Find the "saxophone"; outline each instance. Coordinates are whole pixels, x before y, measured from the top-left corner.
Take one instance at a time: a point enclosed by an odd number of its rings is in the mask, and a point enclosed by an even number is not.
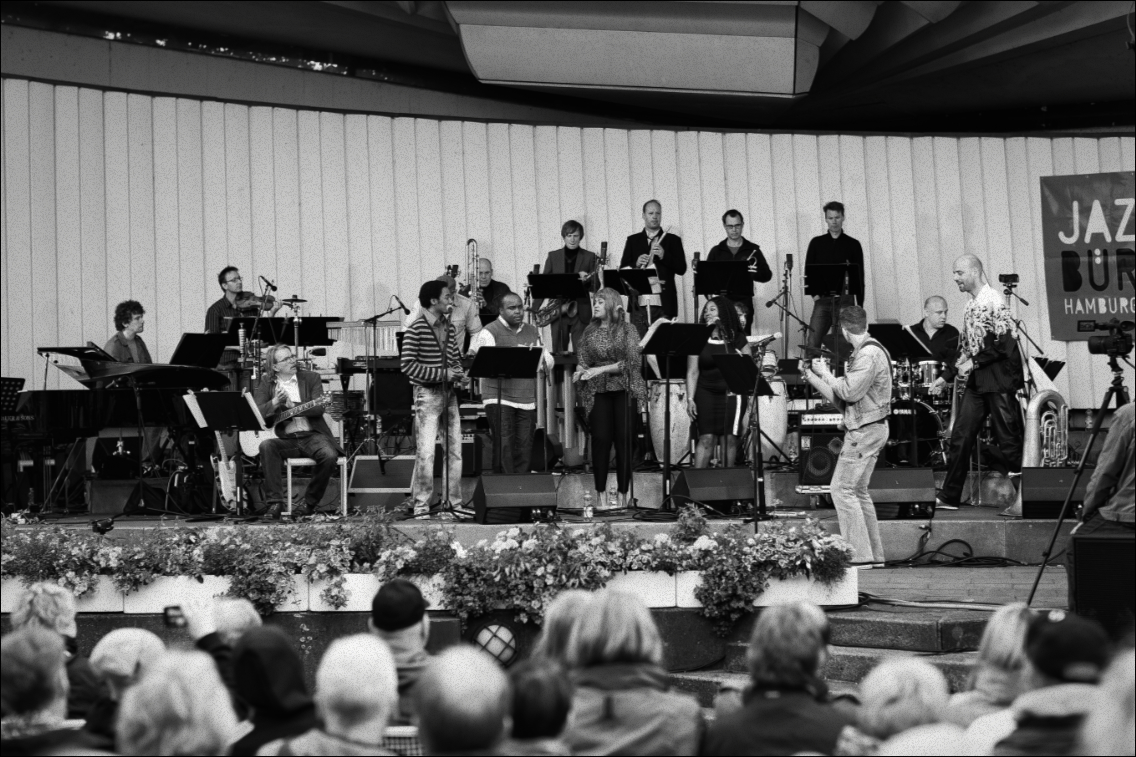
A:
[[[534,313],[534,322],[540,329],[548,326],[562,316],[573,319],[578,315],[578,305],[575,300],[566,301],[562,298],[554,298],[549,300]],[[585,285],[590,285],[593,279],[602,273],[607,261],[607,242],[603,241],[601,245],[601,251],[594,270],[590,273],[585,281]]]

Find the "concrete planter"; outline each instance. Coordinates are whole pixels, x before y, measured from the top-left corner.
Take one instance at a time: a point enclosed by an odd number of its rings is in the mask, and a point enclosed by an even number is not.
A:
[[[204,601],[226,593],[230,582],[229,577],[203,576],[201,583],[192,577],[178,576],[176,577],[160,577],[138,591],[123,595],[124,612],[128,614],[161,614],[166,606],[183,604],[192,601]]]
[[[301,575],[295,575],[291,577],[295,588],[295,592],[290,599],[283,604],[276,608],[277,612],[307,612],[310,608],[310,593],[309,584],[305,576]]]
[[[858,600],[858,571],[849,568],[843,580],[830,587],[808,578],[801,577],[779,580],[771,580],[767,589],[754,602],[755,606],[769,606],[801,601],[813,603],[823,607],[855,604]],[[685,571],[676,574],[676,606],[682,608],[696,608],[702,606],[693,593],[701,581],[701,574],[695,571]]]
[[[123,597],[114,585],[109,576],[98,576],[94,591],[76,599],[77,612],[84,613],[122,613],[124,609]],[[24,588],[23,582],[15,578],[3,580],[0,584],[0,613],[10,613]]]
[[[607,583],[607,587],[636,595],[645,603],[648,608],[672,608],[676,606],[677,597],[676,576],[664,572],[644,571],[631,571],[626,573],[618,573]]]
[[[308,590],[310,609],[315,612],[370,612],[373,599],[380,585],[377,577],[373,574],[346,574],[344,578],[344,586],[347,596],[347,604],[340,608],[336,608],[324,601],[321,595],[328,585],[327,581],[318,581],[310,583]]]

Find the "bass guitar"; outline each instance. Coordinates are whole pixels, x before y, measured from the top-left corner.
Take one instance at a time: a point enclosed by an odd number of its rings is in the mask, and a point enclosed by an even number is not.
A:
[[[264,441],[280,437],[287,422],[296,416],[314,408],[328,405],[332,398],[330,394],[324,394],[309,401],[282,411],[276,415],[272,429],[261,431],[240,431],[240,445],[245,455],[252,457],[259,455],[259,446]]]

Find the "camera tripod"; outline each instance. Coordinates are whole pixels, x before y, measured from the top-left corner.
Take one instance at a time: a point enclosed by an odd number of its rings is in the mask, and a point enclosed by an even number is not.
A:
[[[1087,441],[1047,546],[1042,555],[1042,560],[1027,599],[1026,606],[1031,606],[1063,523],[1068,513],[1070,504],[1077,486],[1084,471],[1088,457],[1102,425],[1105,414],[1114,398],[1118,409],[1131,401],[1128,392],[1123,383],[1123,374],[1118,362],[1119,354],[1115,352],[1109,352],[1109,365],[1113,378],[1102,403],[1094,418],[1090,435]]]

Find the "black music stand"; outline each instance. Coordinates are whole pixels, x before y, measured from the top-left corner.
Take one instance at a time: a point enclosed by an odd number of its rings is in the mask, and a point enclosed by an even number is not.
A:
[[[237,435],[243,431],[262,431],[267,430],[264,420],[251,402],[251,395],[244,392],[230,391],[214,391],[187,394],[183,397],[200,428],[212,431]],[[234,457],[236,464],[235,484],[237,515],[242,514],[242,508],[245,503],[242,456],[238,447],[237,453]],[[195,401],[201,417],[194,410],[194,404],[191,399]]]
[[[185,332],[182,336],[170,359],[170,364],[192,366],[213,369],[220,363],[222,355],[229,342],[229,334],[199,333]]]
[[[672,358],[696,356],[701,353],[713,331],[713,326],[698,324],[683,324],[668,322],[662,323],[647,338],[641,349],[643,355],[654,355],[669,363]],[[665,383],[663,474],[663,503],[665,507],[670,495],[671,488],[670,473],[670,431],[671,425],[670,402],[670,382]],[[639,272],[633,269],[621,269],[620,274],[630,271]]]
[[[731,292],[735,295],[753,297],[753,281],[749,269],[749,262],[745,260],[735,260],[731,261],[700,261],[694,278],[695,284],[695,295],[702,295],[708,299],[718,296],[731,297]],[[745,294],[741,293],[743,289],[749,290]]]
[[[545,300],[559,298],[568,302],[589,297],[589,293],[578,273],[550,274],[529,273],[527,278],[531,289],[531,295],[533,299]]]
[[[739,396],[752,396],[750,424],[751,428],[751,441],[755,447],[752,466],[753,473],[754,501],[757,508],[755,520],[769,520],[764,487],[764,463],[761,448],[761,430],[758,397],[775,395],[751,356],[740,354],[714,354],[713,360],[725,379],[729,391]]]
[[[503,379],[531,379],[535,380],[543,351],[539,348],[517,347],[494,347],[481,347],[475,357],[469,372],[470,378],[489,379],[496,379],[499,401],[501,396],[501,388]],[[502,418],[498,401],[499,424],[494,441],[496,452],[495,456],[503,470],[504,464],[502,448]],[[496,470],[495,473],[504,473]]]
[[[868,331],[869,335],[881,343],[890,354],[894,363],[898,357],[908,360],[908,373],[910,386],[907,404],[911,422],[909,440],[910,444],[909,463],[911,467],[920,467],[918,456],[918,430],[914,381],[910,365],[914,361],[933,358],[933,356],[923,343],[901,324],[887,323],[869,324]]]

